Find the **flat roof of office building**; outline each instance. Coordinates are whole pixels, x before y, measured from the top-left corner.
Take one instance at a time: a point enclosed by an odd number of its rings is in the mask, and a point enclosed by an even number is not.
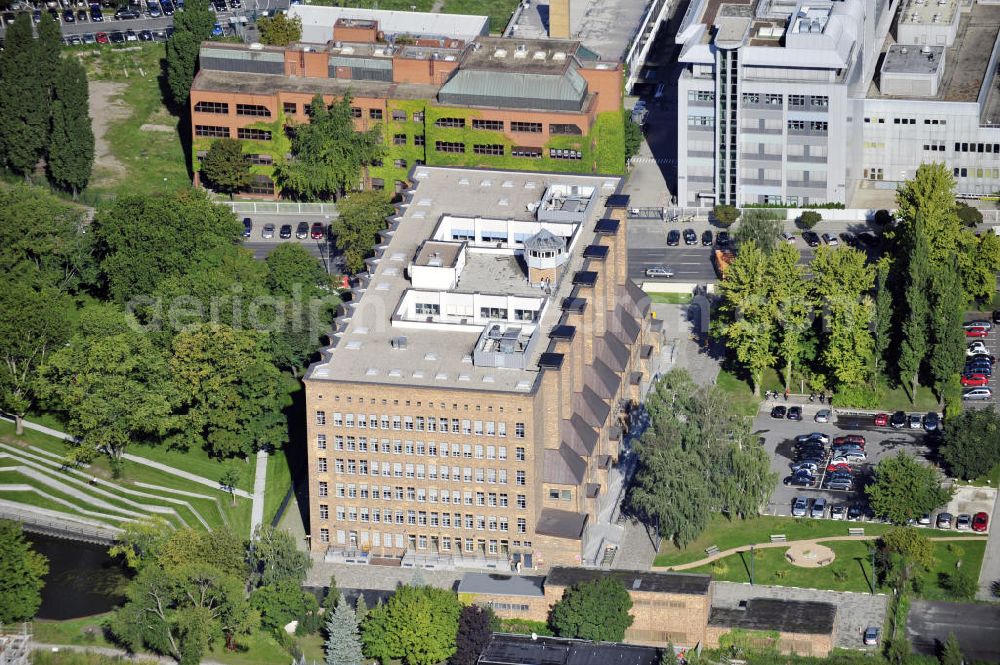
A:
[[[939,69],[943,61],[942,57],[945,50],[944,46],[908,45],[893,44],[886,53],[881,70],[883,73],[906,74],[932,74]]]
[[[707,595],[712,577],[703,575],[669,572],[636,571],[618,570],[605,570],[585,568],[553,567],[546,578],[546,584],[568,587],[578,583],[609,577],[619,580],[628,590],[658,593],[671,593],[691,595]]]
[[[464,574],[457,589],[457,593],[483,594],[507,596],[541,597],[545,594],[543,588],[544,576],[535,576],[506,575],[495,573],[478,573],[470,572]]]
[[[311,96],[318,94],[340,97],[349,92],[354,97],[384,98],[402,100],[433,99],[439,90],[437,85],[423,84],[409,84],[377,81],[308,77],[298,77],[273,74],[250,73],[204,69],[198,72],[192,85],[192,90],[239,94],[272,95],[276,92],[299,93]]]
[[[289,16],[298,17],[302,20],[302,41],[323,44],[333,39],[333,26],[340,19],[373,20],[379,22],[379,30],[388,34],[406,34],[414,36],[429,36],[448,37],[467,41],[478,35],[489,34],[489,20],[488,16],[399,11],[298,4],[293,4],[289,9]]]
[[[513,635],[494,633],[479,660],[479,665],[657,665],[660,661],[660,650],[654,647],[615,643],[594,642],[550,637],[534,637],[526,635]]]
[[[753,598],[746,601],[745,607],[733,608],[713,607],[709,617],[709,625],[755,630],[774,631],[803,634],[829,634],[833,631],[837,609],[834,604],[825,602],[787,600],[772,598]]]

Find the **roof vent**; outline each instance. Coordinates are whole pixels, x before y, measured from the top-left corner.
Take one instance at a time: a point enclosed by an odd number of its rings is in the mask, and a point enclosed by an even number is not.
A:
[[[405,350],[407,347],[407,337],[403,336],[398,336],[400,337],[395,337],[390,340],[391,347],[396,349]]]
[[[497,58],[505,58],[507,55],[507,50],[505,49],[496,49],[493,55]]]
[[[641,586],[642,581],[641,578],[637,578],[633,581],[632,585],[632,589],[635,590],[639,590]]]
[[[345,55],[349,55],[354,53],[355,49],[351,46],[345,46],[344,48],[343,46],[341,53]]]
[[[523,53],[527,51],[527,46],[524,44],[518,44],[516,48],[517,51]]]
[[[931,49],[929,45],[924,45],[921,49],[921,53],[927,55],[931,54]]]
[[[908,49],[905,47],[901,47],[900,52],[901,54],[905,55],[908,53]]]
[[[545,60],[546,58],[546,53],[543,51],[535,51],[532,57],[533,60]]]

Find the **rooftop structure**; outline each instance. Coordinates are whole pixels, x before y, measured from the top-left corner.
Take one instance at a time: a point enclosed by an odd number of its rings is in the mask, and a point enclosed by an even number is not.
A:
[[[559,638],[501,634],[493,633],[489,643],[478,661],[479,665],[655,665],[660,662],[660,651],[656,648],[633,645],[595,642]]]
[[[826,602],[798,601],[769,598],[754,598],[747,601],[737,608],[713,607],[709,618],[710,626],[762,631],[777,631],[781,633],[794,633],[814,635],[819,634],[825,635],[832,634],[836,617],[837,609],[834,604]]]
[[[552,569],[546,577],[546,585],[568,587],[581,582],[587,582],[608,577],[618,580],[629,590],[657,593],[668,593],[703,596],[709,593],[711,577],[707,575],[661,572],[592,569],[584,568],[557,567]]]
[[[301,18],[302,24],[302,40],[307,42],[324,44],[333,39],[333,31],[335,23],[345,19],[377,22],[381,31],[388,37],[401,36],[439,38],[468,41],[477,36],[489,34],[489,18],[485,16],[399,11],[298,4],[293,4],[289,9],[289,16]]]

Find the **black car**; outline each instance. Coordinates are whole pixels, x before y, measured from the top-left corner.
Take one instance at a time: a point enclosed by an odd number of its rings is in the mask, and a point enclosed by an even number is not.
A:
[[[92,4],[90,7],[90,20],[93,22],[103,22],[103,14],[99,4]]]
[[[906,424],[907,417],[905,412],[901,411],[897,411],[891,416],[890,421],[890,426],[895,429],[899,429],[903,428]]]
[[[799,457],[803,458],[810,457],[823,457],[826,453],[825,448],[821,445],[808,445],[797,448],[795,454]]]
[[[76,11],[76,17],[78,22],[87,22],[89,18],[89,14],[88,14],[87,10],[81,9]]]
[[[174,32],[175,34],[175,29],[173,25],[169,25],[165,30],[166,38],[168,39],[173,36]]]
[[[985,363],[975,363],[973,364],[966,364],[963,370],[964,375],[982,374],[990,378],[992,374],[992,365]]]
[[[309,233],[309,224],[306,222],[301,222],[297,225],[296,232],[296,239],[304,239],[308,237]]]
[[[54,8],[52,8],[47,11],[56,23],[59,23],[60,17],[59,11]]]
[[[64,10],[62,15],[64,23],[75,23],[76,18],[73,10],[71,9]]]
[[[227,10],[227,6],[225,0],[213,0],[212,5],[216,12],[223,12]]]
[[[140,41],[153,41],[153,33],[149,30],[141,30],[138,35]]]
[[[709,247],[713,245],[713,234],[711,230],[707,230],[702,233],[701,240],[703,246]]]
[[[803,474],[795,474],[785,478],[782,483],[787,486],[794,486],[811,487],[815,482],[815,477]]]
[[[132,20],[141,18],[141,13],[131,8],[124,7],[115,12],[115,18],[119,20]]]
[[[770,414],[772,418],[780,419],[784,419],[786,415],[787,411],[785,406],[777,405],[772,409]]]
[[[113,44],[124,44],[126,41],[126,37],[124,33],[120,31],[115,31],[110,33],[109,34],[109,41]]]
[[[668,232],[667,239],[667,246],[678,246],[680,241],[680,232],[675,229]]]
[[[247,238],[251,237],[253,228],[252,219],[246,216],[243,220],[243,237]]]
[[[146,7],[148,15],[152,18],[157,18],[163,15],[159,3],[154,0],[149,0]]]
[[[279,238],[284,239],[290,239],[292,236],[292,226],[289,224],[285,224],[280,227]]]
[[[996,324],[1000,324],[1000,310],[994,310],[992,313],[992,321]]]
[[[693,229],[688,228],[684,230],[683,234],[685,243],[687,245],[693,245],[697,243],[697,235]]]
[[[992,365],[996,363],[996,357],[992,355],[986,354],[976,354],[967,357],[966,362],[979,361],[983,361],[988,362]]]
[[[938,414],[935,412],[929,412],[924,416],[923,423],[925,431],[934,431],[938,429],[940,425],[940,420]]]
[[[166,16],[171,16],[175,13],[175,9],[172,3],[168,0],[161,0],[160,4],[162,8],[163,14]]]
[[[811,231],[802,231],[802,239],[806,241],[806,244],[812,247],[819,247],[819,236]]]
[[[853,504],[848,508],[847,515],[847,519],[850,521],[856,521],[860,519],[863,513],[862,505],[858,504]]]
[[[850,247],[856,247],[858,243],[856,236],[852,233],[848,232],[843,232],[839,234],[840,241]]]
[[[793,406],[788,409],[786,418],[790,420],[801,421],[802,419],[802,408],[799,406]]]
[[[34,23],[40,23],[42,16],[41,10],[37,9],[35,9],[32,13],[32,18]]]
[[[878,247],[879,243],[879,237],[870,232],[864,232],[857,235],[857,242],[862,246],[873,249]]]
[[[716,246],[720,248],[725,248],[729,246],[730,238],[728,231],[720,231],[716,236]]]

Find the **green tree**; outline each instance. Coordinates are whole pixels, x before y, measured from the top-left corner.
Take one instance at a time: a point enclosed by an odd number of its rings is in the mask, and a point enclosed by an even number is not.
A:
[[[643,134],[641,125],[633,121],[631,117],[628,113],[623,113],[625,158],[627,161],[637,154],[643,141]]]
[[[812,210],[808,210],[801,213],[798,222],[799,226],[805,229],[812,229],[822,220],[822,216],[819,212]]]
[[[926,243],[927,261],[934,267],[949,261],[960,252],[967,233],[963,228],[956,211],[954,192],[954,179],[944,163],[924,163],[919,166],[913,179],[906,181],[897,191],[896,197],[897,205],[896,217],[898,222],[895,234],[906,250],[912,250],[918,238],[922,238]]]
[[[868,293],[873,285],[874,277],[863,252],[851,248],[831,249],[824,245],[818,249],[811,266],[814,274],[812,284],[815,301],[825,310],[825,321],[821,359],[832,377],[842,386],[858,386],[865,382],[871,370],[874,344],[870,325],[874,317],[874,304]]]
[[[319,260],[314,256],[300,243],[280,243],[264,260],[268,269],[267,286],[270,293],[287,297],[300,296],[304,299],[322,297],[329,293],[330,279]]]
[[[128,568],[137,570],[147,563],[154,561],[171,535],[168,524],[160,517],[152,517],[144,520],[137,520],[125,523],[115,542],[109,549],[109,555],[114,558],[121,557]]]
[[[778,353],[784,361],[784,383],[787,390],[791,388],[793,366],[797,364],[804,351],[802,342],[805,335],[811,326],[812,303],[805,277],[805,268],[799,264],[799,251],[789,244],[780,244],[770,256],[768,262],[769,280],[773,286],[769,300],[775,309],[773,316],[778,325],[777,338]]]
[[[231,199],[235,193],[245,188],[251,181],[250,164],[243,152],[243,146],[242,141],[230,138],[224,138],[213,141],[207,153],[200,161],[200,172],[208,185],[217,191],[229,195]]]
[[[952,476],[965,480],[971,480],[987,475],[1000,460],[1000,417],[994,409],[976,409],[964,411],[958,416],[949,420],[948,425],[943,431],[940,451],[949,472]]]
[[[266,338],[253,331],[238,331],[223,325],[205,325],[190,331],[181,332],[173,340],[170,368],[178,398],[175,413],[175,432],[167,442],[182,448],[204,446],[211,454],[222,457],[245,456],[264,446],[282,446],[287,440],[287,427],[282,411],[289,399],[283,389],[280,372],[271,364],[265,349]]]
[[[742,217],[734,235],[734,239],[741,248],[746,244],[753,243],[767,255],[771,254],[778,244],[778,240],[784,228],[784,214],[769,210],[749,209],[742,212]]]
[[[187,0],[184,12],[178,12],[174,18],[175,32],[168,41],[166,47],[166,81],[175,107],[182,108],[187,105],[191,86],[196,72],[201,42],[210,39],[215,19],[209,7],[208,0]]]
[[[978,589],[978,575],[974,572],[970,572],[968,568],[959,568],[947,574],[947,576],[944,580],[943,585],[948,593],[949,597],[955,600],[973,600]]]
[[[668,642],[667,646],[662,651],[659,665],[679,665],[679,660],[673,644],[672,642]]]
[[[156,562],[167,570],[171,570],[194,564],[205,564],[243,579],[247,578],[248,570],[246,563],[247,543],[228,528],[217,528],[209,532],[186,527],[174,532],[161,544],[156,553]]]
[[[456,595],[451,591],[428,586],[401,586],[387,602],[370,610],[363,623],[361,636],[364,654],[370,658],[377,658],[387,663],[390,659],[402,659],[409,665],[434,665],[449,658],[456,650],[455,642],[461,605]]]
[[[33,34],[31,17],[28,12],[19,12],[14,22],[6,28],[5,47],[0,56],[0,122],[0,145],[5,164],[13,171],[28,180],[43,154],[49,138],[49,96],[48,82],[42,78],[42,52]]]
[[[57,76],[57,72],[60,66],[63,43],[60,22],[44,11],[41,20],[36,27],[37,35],[37,55],[38,59],[36,63],[37,75],[51,95],[53,83]],[[40,111],[47,112],[47,106],[43,110],[40,106]]]
[[[969,205],[963,202],[956,203],[956,213],[961,222],[968,227],[974,227],[983,222],[983,216],[978,208]]]
[[[923,227],[920,212],[911,224],[912,234],[912,243],[907,262],[906,284],[904,294],[907,315],[903,322],[901,349],[899,359],[900,382],[908,387],[911,403],[915,401],[921,365],[929,350],[928,332],[930,313],[928,294],[931,270],[929,249]]]
[[[733,206],[720,204],[715,206],[713,209],[713,215],[712,215],[716,222],[725,227],[729,227],[736,222],[740,215],[740,210]]]
[[[45,584],[45,577],[49,571],[48,559],[35,551],[25,538],[20,523],[7,520],[0,520],[0,623],[12,623],[33,618],[41,603],[41,591]]]
[[[476,665],[484,650],[488,646],[491,634],[491,625],[496,618],[491,608],[473,604],[464,606],[461,611],[456,639],[456,650],[449,659],[449,665]]]
[[[342,594],[337,594],[336,607],[329,610],[326,625],[327,638],[324,645],[326,665],[363,665],[365,661],[362,650],[359,628],[359,619]]]
[[[300,584],[304,581],[306,574],[312,563],[311,559],[297,548],[294,538],[290,532],[265,525],[256,529],[248,559],[252,578],[257,585],[264,586],[289,581]]]
[[[656,527],[660,535],[671,540],[679,547],[684,547],[695,539],[707,527],[708,515],[704,507],[710,503],[712,493],[700,468],[700,461],[697,456],[678,447],[650,447],[639,452],[641,466],[634,484],[630,490],[629,502],[646,523]]]
[[[35,400],[35,384],[39,368],[45,363],[50,355],[69,339],[71,332],[69,313],[74,308],[69,298],[50,287],[35,288],[30,284],[8,276],[0,277],[0,408],[14,415],[16,424],[15,430],[18,435],[23,434],[23,418]]]
[[[382,158],[384,151],[381,126],[377,125],[360,132],[355,130],[351,95],[345,94],[343,98],[327,107],[320,95],[315,96],[309,108],[310,123],[296,127],[291,146],[292,159],[275,165],[275,182],[283,189],[310,200],[337,198],[347,190],[358,188],[362,169]]]
[[[944,644],[939,658],[941,665],[963,665],[964,661],[964,657],[962,653],[957,639],[953,633],[950,631],[948,637]]]
[[[334,230],[337,248],[343,253],[348,271],[359,272],[364,268],[364,260],[373,250],[378,232],[386,227],[386,218],[393,214],[395,210],[386,194],[376,191],[355,192],[341,200],[338,205],[339,216],[334,223]]]
[[[763,371],[774,364],[775,358],[772,342],[776,329],[772,305],[767,296],[772,286],[766,254],[754,242],[741,246],[741,250],[726,272],[725,278],[719,285],[720,302],[719,306],[720,318],[715,322],[716,332],[727,338],[727,344],[735,353],[737,359],[747,370],[750,376],[755,396],[759,396]]]
[[[990,232],[984,233],[978,238],[967,231],[965,235],[966,241],[966,249],[964,253],[958,255],[959,266],[963,284],[967,298],[985,300],[991,298],[996,289],[996,276],[1000,269],[1000,236]]]
[[[285,46],[301,40],[302,26],[301,19],[297,16],[292,17],[284,13],[278,13],[273,16],[260,18],[257,22],[257,27],[260,33],[260,43],[276,46]]]
[[[121,196],[98,210],[93,227],[102,280],[109,296],[122,305],[137,296],[149,297],[163,280],[182,275],[189,271],[193,261],[205,254],[217,254],[238,243],[242,228],[232,211],[211,201],[204,192],[190,190],[168,195],[138,196]]]
[[[39,399],[50,409],[64,413],[66,417],[66,431],[77,438],[70,456],[72,462],[88,462],[103,453],[119,464],[128,445],[137,440],[161,441],[170,428],[172,391],[166,359],[150,337],[141,333],[127,332],[107,337],[85,338],[78,335],[66,346],[54,352],[40,369],[36,389]]]
[[[96,280],[96,263],[93,256],[93,234],[87,233],[83,210],[59,200],[41,188],[19,185],[0,189],[0,273],[27,283],[51,286],[61,291],[76,291]]]
[[[873,377],[884,371],[888,364],[887,353],[892,343],[894,330],[893,323],[893,296],[889,281],[891,274],[891,263],[884,258],[878,261],[876,269],[873,327],[872,331],[873,347]]]
[[[251,597],[251,604],[260,614],[262,627],[275,633],[281,633],[285,626],[293,621],[303,622],[307,617],[317,612],[319,607],[315,597],[310,593],[303,591],[298,582],[291,580],[284,580],[260,587],[254,591]]]
[[[54,100],[52,106],[51,138],[49,142],[47,164],[50,179],[60,189],[71,192],[75,200],[80,191],[86,188],[91,176],[94,157],[95,143],[89,111],[89,88],[85,69],[75,58],[60,61],[54,84]]]
[[[875,469],[873,482],[865,488],[869,502],[876,515],[887,518],[894,523],[901,524],[912,518],[916,518],[925,513],[930,513],[950,500],[951,492],[943,488],[935,470],[928,466],[922,464],[909,454],[902,454],[880,460]]]
[[[911,527],[898,527],[882,535],[877,544],[887,565],[885,567],[893,577],[893,583],[897,589],[902,589],[906,582],[912,579],[915,572],[923,570],[928,570],[934,565],[933,544],[927,537],[916,529]]]
[[[322,606],[327,612],[332,612],[335,608],[342,594],[338,588],[335,575],[331,575],[330,580],[326,588],[326,592],[323,599]],[[363,594],[359,594],[359,598],[363,598]]]
[[[628,591],[619,580],[609,577],[603,577],[599,579],[580,583],[566,589],[562,597],[551,609],[549,621],[560,637],[576,638],[600,641],[621,642],[628,627],[633,623],[634,619],[629,613],[633,603]]]
[[[230,493],[233,507],[236,505],[236,494],[235,496],[236,486],[240,477],[240,472],[233,466],[226,467],[221,476],[219,481],[221,486]]]
[[[928,365],[934,380],[940,403],[944,403],[946,393],[950,393],[950,400],[953,404],[960,400],[960,390],[949,390],[949,386],[958,386],[958,376],[965,362],[965,339],[962,324],[966,304],[965,295],[956,265],[952,262],[942,265],[930,278],[930,308],[929,312],[930,334],[933,349],[929,356]]]

